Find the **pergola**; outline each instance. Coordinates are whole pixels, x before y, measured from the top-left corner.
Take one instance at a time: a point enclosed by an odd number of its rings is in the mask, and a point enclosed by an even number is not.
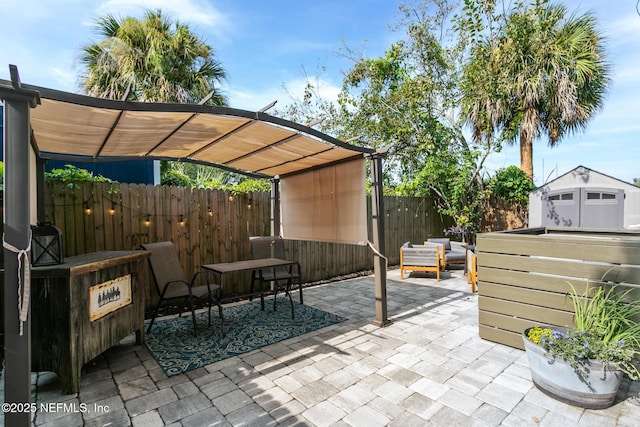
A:
[[[30,403],[30,384],[31,354],[29,309],[29,253],[31,224],[44,220],[43,188],[44,184],[44,162],[48,159],[87,161],[172,160],[201,163],[248,175],[272,179],[272,234],[279,234],[281,224],[280,187],[291,178],[291,193],[310,183],[321,183],[328,175],[334,180],[332,190],[323,194],[322,205],[331,196],[333,206],[347,202],[352,191],[340,192],[339,188],[353,186],[353,174],[341,174],[340,170],[361,169],[365,158],[371,159],[373,243],[369,242],[374,258],[376,317],[373,324],[381,326],[387,325],[386,267],[382,197],[382,160],[384,152],[351,145],[309,127],[269,115],[264,110],[256,112],[198,104],[139,103],[95,98],[20,83],[16,66],[10,66],[11,80],[0,80],[0,99],[4,102],[5,136],[4,228],[5,358],[5,403]],[[21,414],[6,414],[7,425],[29,425],[29,412]],[[331,211],[337,227],[345,213],[354,222],[351,208]],[[284,200],[303,209],[299,198],[290,195]],[[364,178],[355,183],[364,189]],[[341,237],[346,226],[342,223]],[[286,224],[287,214],[281,221]],[[314,209],[320,206],[316,200]]]

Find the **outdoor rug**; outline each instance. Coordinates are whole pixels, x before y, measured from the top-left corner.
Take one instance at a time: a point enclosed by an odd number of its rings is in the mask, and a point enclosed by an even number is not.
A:
[[[233,306],[223,306],[224,322],[226,336],[222,337],[217,307],[212,307],[211,316],[211,327],[208,326],[207,310],[196,314],[198,336],[193,336],[193,327],[190,313],[183,313],[182,317],[177,317],[164,320],[156,319],[150,333],[145,334],[145,342],[152,355],[168,376],[176,375],[234,356],[241,354],[284,340],[323,328],[347,319],[306,305],[295,304],[295,319],[291,319],[291,309],[289,299],[278,298],[277,311],[273,312],[273,299],[266,298],[264,311],[260,310],[260,300]]]

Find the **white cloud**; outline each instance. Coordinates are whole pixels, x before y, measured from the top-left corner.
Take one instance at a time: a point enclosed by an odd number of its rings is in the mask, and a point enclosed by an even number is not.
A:
[[[266,87],[258,89],[249,89],[245,87],[236,86],[233,88],[223,88],[229,97],[229,102],[231,107],[252,111],[256,111],[276,100],[278,101],[277,107],[281,108],[302,98],[307,82],[305,78],[295,78],[276,86],[276,85]],[[312,82],[318,89],[320,95],[323,99],[334,102],[337,101],[338,95],[340,91],[340,87],[325,79],[319,79]]]
[[[636,46],[638,41],[640,41],[640,17],[636,14],[627,14],[608,23],[605,30],[605,35],[611,44],[616,47],[623,45]]]
[[[281,41],[276,45],[276,50],[279,55],[286,55],[298,53],[307,53],[311,51],[330,51],[336,49],[336,44],[324,41],[324,42],[288,38]]]
[[[97,7],[97,14],[101,16],[108,13],[118,16],[139,16],[143,10],[148,9],[152,10],[160,9],[171,17],[175,18],[184,23],[194,24],[200,26],[202,30],[214,35],[219,38],[225,39],[233,28],[232,20],[206,2],[191,0],[108,0]]]
[[[66,68],[62,68],[55,66],[50,69],[53,78],[58,84],[54,87],[64,87],[73,88],[76,83],[76,73],[71,70]]]
[[[336,102],[341,89],[341,87],[326,79],[318,78],[311,78],[310,82],[315,88],[321,98],[329,101]],[[301,99],[304,94],[304,91],[308,83],[305,78],[295,78],[284,84],[289,94],[297,99]]]
[[[229,97],[229,105],[234,108],[242,109],[250,111],[256,111],[264,107],[274,101],[278,101],[278,107],[284,104],[284,100],[288,97],[281,87],[274,87],[266,88],[263,90],[250,90],[246,88],[237,88],[224,90]]]

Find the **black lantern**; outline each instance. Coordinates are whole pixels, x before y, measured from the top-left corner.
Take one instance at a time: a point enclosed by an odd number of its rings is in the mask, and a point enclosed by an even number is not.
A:
[[[32,266],[37,266],[54,265],[63,263],[63,258],[61,239],[61,231],[49,222],[43,222],[32,228],[31,259]]]

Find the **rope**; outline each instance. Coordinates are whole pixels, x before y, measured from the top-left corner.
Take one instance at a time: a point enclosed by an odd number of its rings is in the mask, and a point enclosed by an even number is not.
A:
[[[4,232],[3,235],[3,247],[8,250],[17,254],[18,266],[18,303],[19,323],[20,321],[19,330],[20,336],[23,336],[23,326],[27,319],[30,299],[30,268],[29,253],[31,249],[31,242],[32,238],[30,228],[29,233],[28,245],[26,249],[21,250],[6,242]],[[24,267],[24,289],[22,289],[21,273]]]

